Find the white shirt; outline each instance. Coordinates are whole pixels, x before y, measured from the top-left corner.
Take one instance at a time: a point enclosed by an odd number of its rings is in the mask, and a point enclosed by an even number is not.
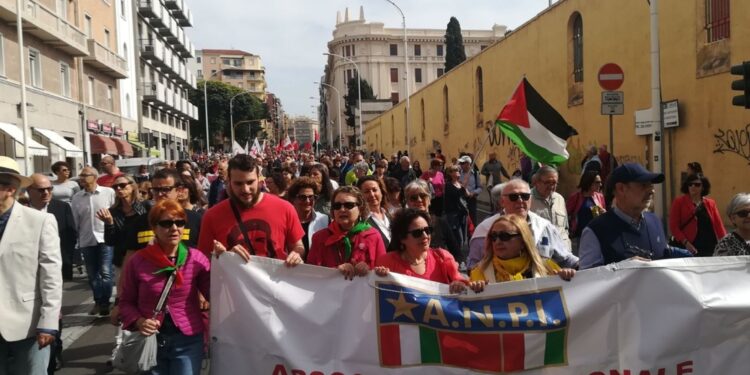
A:
[[[72,197],[71,204],[74,219],[78,232],[78,246],[81,247],[95,246],[104,242],[104,222],[96,218],[96,212],[101,209],[111,207],[115,201],[115,193],[113,189],[97,185],[95,190],[92,194],[85,190],[81,190]]]

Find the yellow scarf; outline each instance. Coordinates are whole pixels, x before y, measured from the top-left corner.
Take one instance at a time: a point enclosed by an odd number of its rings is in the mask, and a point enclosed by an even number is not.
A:
[[[524,274],[531,268],[531,260],[524,254],[522,254],[518,257],[505,260],[495,256],[492,260],[492,266],[494,270],[496,282],[511,281],[521,280],[525,279]],[[490,281],[485,275],[483,270],[478,267],[471,271],[470,275],[471,281]],[[555,271],[561,269],[555,262],[550,259],[544,259],[545,264]]]

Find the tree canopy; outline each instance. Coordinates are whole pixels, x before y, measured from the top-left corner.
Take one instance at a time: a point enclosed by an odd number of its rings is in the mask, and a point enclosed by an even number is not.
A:
[[[445,68],[446,73],[456,66],[462,63],[466,58],[461,29],[459,22],[455,17],[451,17],[446,29],[445,40],[446,47]]]
[[[224,145],[223,137],[229,137],[231,133],[230,126],[230,99],[237,95],[233,101],[233,120],[235,124],[235,139],[239,144],[244,146],[246,142],[260,135],[261,121],[267,118],[267,109],[265,103],[245,90],[219,81],[208,81],[206,88],[208,100],[208,120],[211,145],[213,147],[220,145],[225,148],[231,148],[231,145]],[[198,144],[202,144],[206,138],[205,131],[205,112],[203,91],[206,81],[199,81],[197,89],[190,92],[190,102],[198,107],[200,119],[191,121],[191,137]]]
[[[353,107],[357,106],[358,96],[358,88],[356,79],[349,79],[347,86],[347,93],[344,98],[345,102],[345,108],[346,124],[352,127],[356,126],[356,113],[354,113]],[[376,99],[371,86],[365,79],[360,79],[361,91],[361,100],[369,100]]]

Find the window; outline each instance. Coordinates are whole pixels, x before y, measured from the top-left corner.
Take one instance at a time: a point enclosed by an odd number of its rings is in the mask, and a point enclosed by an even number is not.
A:
[[[348,45],[344,47],[344,56],[348,57],[351,56],[351,46]]]
[[[421,56],[421,45],[417,44],[415,44],[414,47],[414,56]]]
[[[480,48],[481,52],[482,51],[487,48],[487,45],[481,45]]]
[[[392,92],[391,95],[391,100],[393,105],[396,105],[399,101],[399,93],[397,92]]]
[[[415,72],[414,70],[415,76],[415,82],[418,83],[422,83],[422,69],[420,68],[415,68]]]
[[[580,14],[576,14],[573,23],[573,68],[574,82],[583,82],[583,34],[582,19]]]
[[[88,39],[92,38],[92,18],[87,13],[85,16],[84,28],[84,32]]]
[[[442,45],[437,45],[436,48],[436,55],[441,57],[444,56],[444,46]]]
[[[0,76],[5,76],[4,51],[4,38],[3,34],[0,34]]]
[[[39,51],[33,48],[29,48],[29,71],[30,75],[29,80],[31,85],[38,88],[42,88],[42,78],[41,59],[41,55]]]
[[[222,60],[222,64],[226,65],[230,65],[230,59],[226,58],[225,58],[223,59]]]
[[[211,64],[215,64],[216,63],[216,59],[215,58],[211,58],[210,61]]]
[[[390,71],[390,82],[393,83],[398,83],[398,68],[391,68]]]
[[[60,61],[60,73],[61,95],[67,97],[71,97],[71,89],[70,66],[65,63]]]
[[[449,98],[448,93],[449,95],[448,89],[446,84],[443,89],[443,108],[444,126],[444,130],[447,134],[449,127]]]
[[[114,111],[113,89],[114,88],[110,85],[108,85],[107,90],[107,107],[110,111]]]
[[[483,112],[484,107],[483,104],[483,75],[482,68],[478,67],[476,71],[476,79],[477,97],[478,112]]]
[[[110,49],[110,32],[109,30],[105,28],[104,31],[104,46],[108,49]]]
[[[201,56],[197,56],[196,58],[196,62],[198,63],[202,63],[202,59]]]
[[[126,115],[129,119],[130,118],[132,117],[131,102],[130,96],[128,92],[125,97]]]
[[[197,72],[197,76],[200,78],[202,78],[203,74],[202,69],[198,69]]]
[[[709,43],[728,38],[730,37],[730,17],[729,0],[706,0],[706,19],[707,41]]]
[[[398,45],[396,44],[390,44],[389,49],[390,47],[390,56],[397,56],[398,54]]]
[[[441,77],[444,73],[444,68],[437,68],[437,77]]]
[[[128,61],[128,48],[126,43],[124,43],[123,46],[123,53],[125,61]]]
[[[124,0],[120,0],[121,17],[124,19],[126,19],[127,10],[126,9],[126,1]],[[64,0],[62,1],[66,1],[68,0]]]
[[[94,96],[95,82],[93,77],[89,76],[88,79],[88,104],[92,106],[94,105]]]
[[[426,139],[426,125],[425,106],[424,99],[421,99],[421,140],[424,142]]]
[[[351,45],[351,56],[355,56],[356,55],[355,50],[355,45]]]

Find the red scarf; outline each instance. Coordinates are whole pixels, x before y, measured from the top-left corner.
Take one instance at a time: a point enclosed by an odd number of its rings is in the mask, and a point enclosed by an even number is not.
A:
[[[176,264],[169,260],[159,244],[152,244],[141,250],[139,252],[146,260],[150,262],[159,269],[159,270],[154,273],[159,273],[163,271],[175,270],[176,274],[176,286],[181,285],[183,279],[181,271],[180,271],[182,264]],[[178,248],[178,255],[181,249],[185,247],[181,242]]]

